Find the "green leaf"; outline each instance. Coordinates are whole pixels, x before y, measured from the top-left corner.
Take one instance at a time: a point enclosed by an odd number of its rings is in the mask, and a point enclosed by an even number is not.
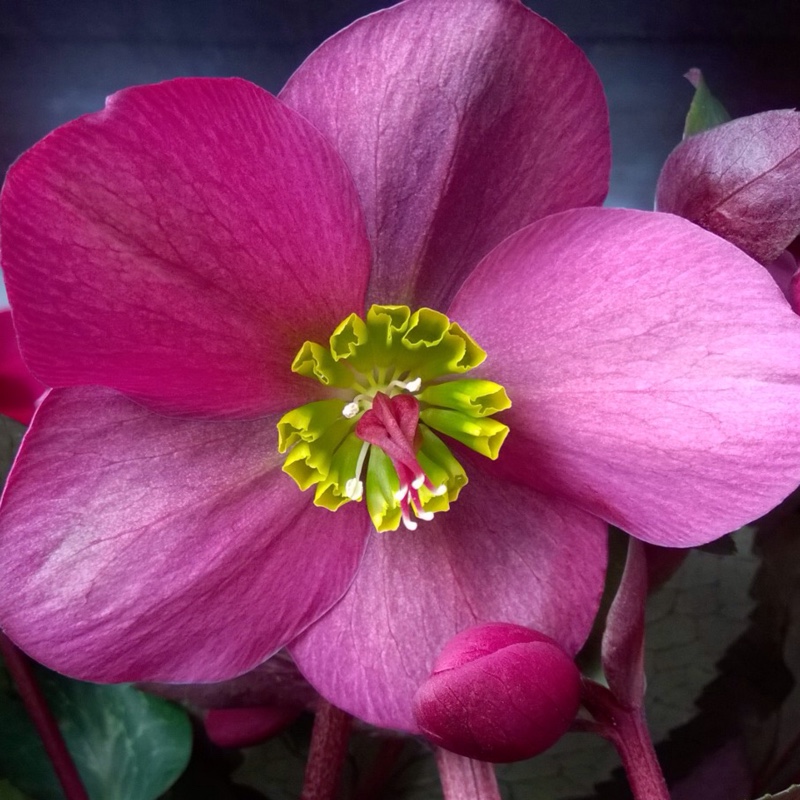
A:
[[[32,800],[29,795],[24,794],[6,780],[0,780],[0,800]]]
[[[717,126],[730,120],[731,118],[724,106],[710,91],[700,70],[694,67],[685,76],[696,89],[686,118],[684,130],[684,138],[691,136]]]
[[[301,720],[284,733],[254,747],[243,749],[243,762],[231,775],[237,783],[253,788],[273,800],[296,800],[300,795],[303,784],[310,732],[307,720]]]
[[[128,685],[99,685],[72,680],[40,668],[37,672],[39,683],[92,800],[152,800],[164,792],[180,775],[188,761],[191,750],[191,726],[185,710],[166,701],[146,694]],[[11,687],[6,677],[0,684],[0,774],[22,790],[40,800],[61,800],[63,795],[47,756],[17,694]]]

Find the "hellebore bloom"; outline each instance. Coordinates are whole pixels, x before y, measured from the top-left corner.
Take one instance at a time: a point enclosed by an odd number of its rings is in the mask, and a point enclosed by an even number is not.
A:
[[[431,675],[422,685],[414,697],[414,714],[421,731],[434,743],[459,754],[482,761],[505,762],[521,760],[535,756],[552,746],[570,727],[579,709],[581,694],[581,676],[573,661],[550,637],[518,625],[489,623],[468,628],[449,641],[436,661]]]
[[[733,120],[687,138],[670,154],[661,171],[656,190],[656,209],[682,216],[732,242],[768,268],[797,310],[800,306],[794,297],[799,288],[789,284],[797,269],[795,257],[786,249],[800,236],[800,113],[794,110],[775,110]]]
[[[61,127],[24,154],[9,172],[0,207],[3,264],[24,358],[52,390],[37,411],[9,479],[0,512],[0,623],[17,644],[54,669],[92,680],[217,681],[246,672],[286,644],[304,676],[330,702],[378,725],[416,731],[410,701],[446,641],[476,622],[499,620],[536,627],[573,655],[589,632],[603,583],[606,521],[655,544],[687,546],[715,538],[771,508],[800,482],[800,325],[763,269],[735,247],[672,215],[594,208],[606,191],[610,148],[603,90],[584,56],[561,33],[515,0],[412,0],[358,21],[321,46],[297,71],[278,98],[242,80],[179,80],[120,92],[100,111]]]
[[[0,315],[0,413],[26,425],[30,422],[35,408],[46,388],[31,375],[21,357],[17,343],[16,334],[10,310],[1,310]]]

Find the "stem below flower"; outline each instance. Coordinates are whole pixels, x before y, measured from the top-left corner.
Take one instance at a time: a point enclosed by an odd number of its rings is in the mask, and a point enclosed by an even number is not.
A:
[[[617,748],[626,771],[631,788],[636,800],[669,800],[669,793],[655,753],[643,715],[640,711],[631,711],[617,720],[617,734],[612,740]]]
[[[14,682],[28,714],[42,741],[67,800],[88,800],[88,795],[59,729],[33,673],[29,659],[0,631],[0,649],[8,671]]]
[[[478,761],[461,756],[440,748],[436,748],[436,758],[445,800],[501,800],[493,765],[486,762]]]
[[[323,700],[320,705],[315,717],[310,749],[305,775],[303,788],[300,800],[334,800],[338,796],[342,769],[347,752],[348,743],[353,717]]]
[[[607,688],[584,678],[583,704],[596,720],[595,730],[614,744],[621,758],[635,800],[670,800],[669,792],[654,750],[642,709],[637,707],[626,707],[619,703]]]

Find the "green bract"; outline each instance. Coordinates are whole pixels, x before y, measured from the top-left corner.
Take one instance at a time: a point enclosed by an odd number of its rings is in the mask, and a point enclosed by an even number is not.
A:
[[[283,468],[303,490],[316,485],[314,504],[334,511],[348,501],[364,500],[377,531],[396,530],[402,520],[410,529],[417,527],[410,514],[429,520],[434,513],[447,510],[467,481],[466,472],[436,431],[457,440],[489,458],[496,459],[509,428],[490,416],[512,405],[502,386],[487,380],[457,377],[481,364],[487,355],[462,328],[437,311],[425,307],[413,312],[406,306],[372,305],[364,319],[353,313],[334,330],[327,348],[315,342],[305,342],[292,363],[292,370],[330,388],[330,398],[295,408],[278,421],[279,451],[287,454]]]

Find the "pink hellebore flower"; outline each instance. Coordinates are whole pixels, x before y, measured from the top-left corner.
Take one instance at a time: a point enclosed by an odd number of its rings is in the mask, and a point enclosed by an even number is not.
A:
[[[179,80],[114,94],[105,110],[64,125],[27,152],[11,169],[2,196],[2,255],[23,354],[34,372],[54,387],[37,412],[8,482],[0,515],[0,624],[32,656],[61,671],[93,680],[216,681],[244,673],[286,644],[305,677],[331,702],[377,725],[417,731],[410,701],[446,641],[473,623],[497,620],[536,627],[572,655],[589,632],[603,582],[606,521],[650,542],[683,547],[714,538],[771,508],[800,482],[800,325],[765,272],[740,250],[675,216],[598,208],[606,189],[610,153],[605,102],[595,72],[567,38],[516,0],[411,0],[352,24],[313,53],[277,98],[243,80]],[[476,365],[474,382],[441,384],[440,377]],[[411,510],[423,520],[417,529],[377,534],[374,526],[415,525]],[[402,374],[385,366],[386,354],[396,353]],[[297,489],[319,478],[316,497]],[[466,444],[436,438],[445,427]]]
[[[800,113],[794,110],[774,110],[736,119],[687,138],[670,154],[660,174],[656,192],[657,210],[678,214],[732,242],[766,266],[797,311],[800,312],[800,286],[796,278],[797,260],[788,249],[800,235]]]
[[[20,354],[10,310],[1,310],[0,315],[0,413],[12,418],[25,425],[29,423],[38,402],[45,390],[44,386],[30,374]]]

